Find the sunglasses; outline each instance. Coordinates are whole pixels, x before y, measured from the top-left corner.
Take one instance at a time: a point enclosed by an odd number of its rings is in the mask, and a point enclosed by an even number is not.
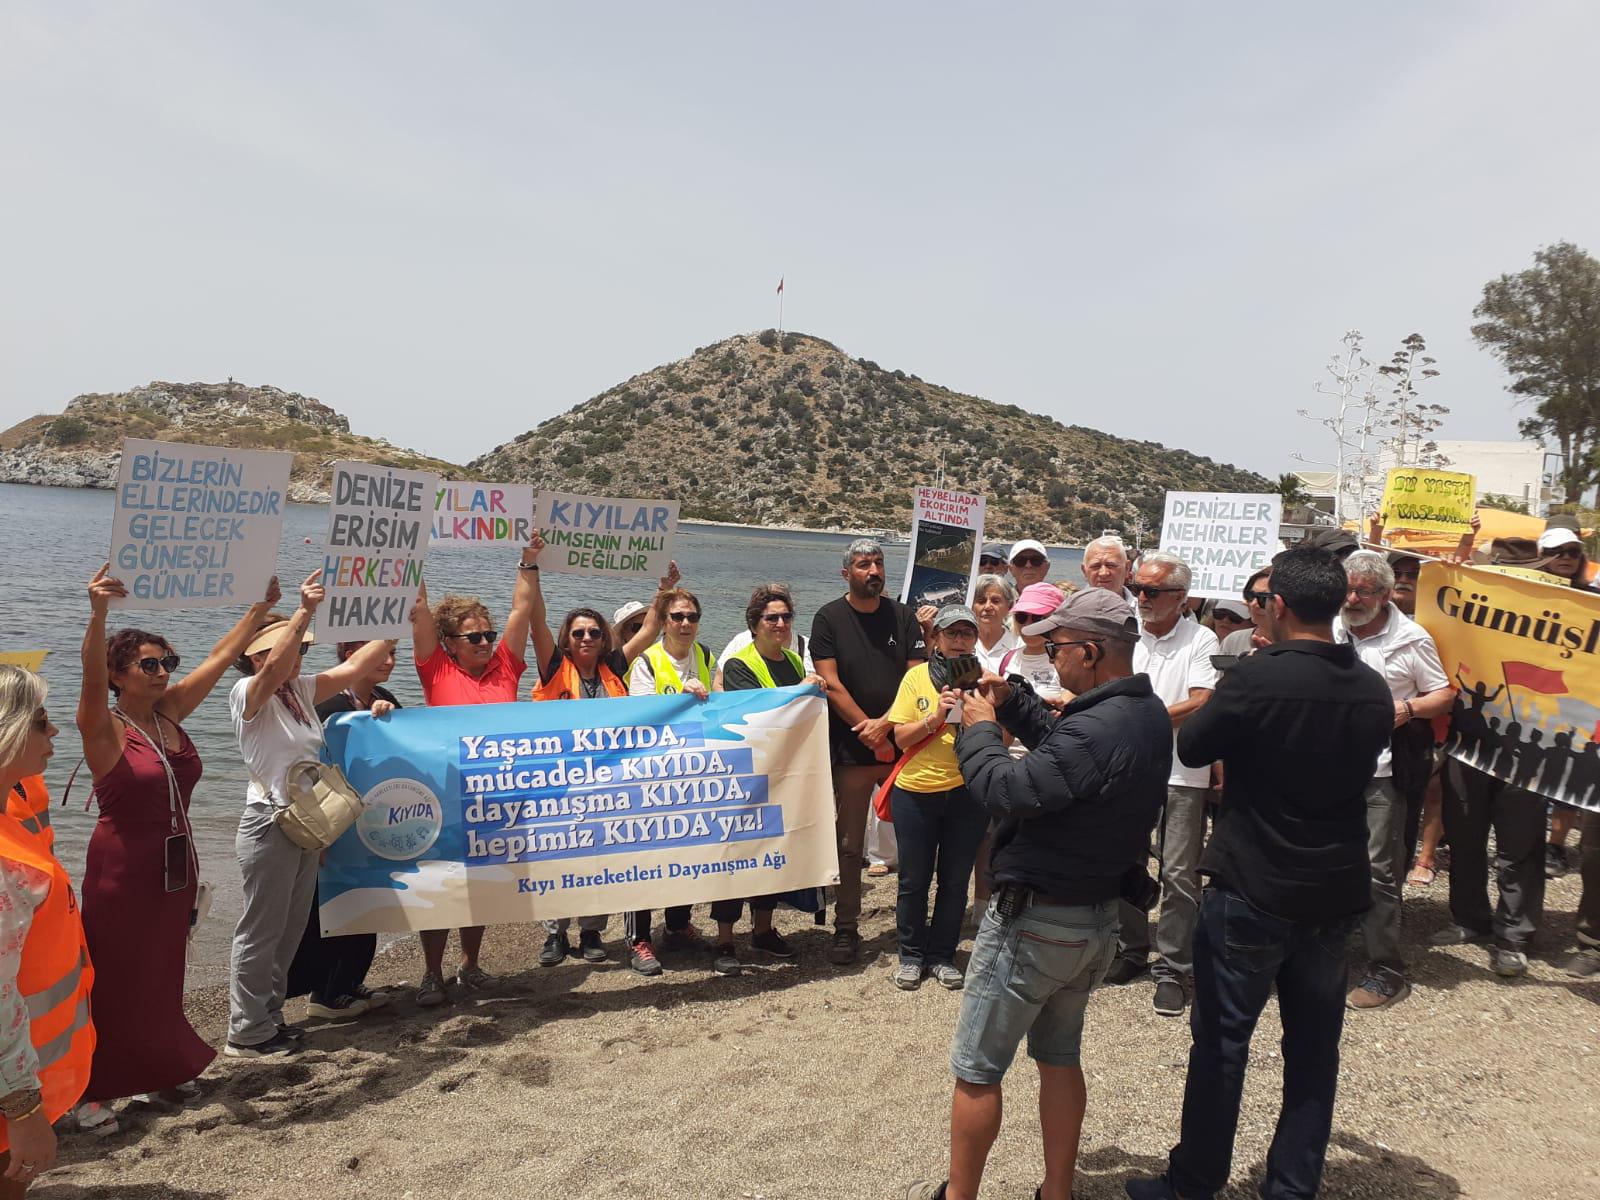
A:
[[[497,631],[477,631],[448,635],[449,638],[468,641],[472,646],[486,643],[492,646],[498,637]]]
[[[161,657],[145,657],[138,660],[137,665],[143,673],[152,676],[156,675],[159,670],[165,670],[169,675],[180,666],[180,657],[176,654],[169,654]]]
[[[1048,560],[1036,554],[1026,554],[1010,560],[1013,565],[1025,567],[1037,567],[1045,564]]]
[[[1561,558],[1562,557],[1580,557],[1582,553],[1582,548],[1578,546],[1568,545],[1551,552],[1551,557]]]
[[[1052,657],[1062,649],[1073,646],[1099,645],[1102,639],[1084,639],[1055,641],[1045,638],[1045,644],[1048,649],[1048,654]]]
[[[772,625],[784,624],[793,622],[795,614],[792,611],[779,613],[763,614],[761,620],[766,623]]]
[[[998,558],[985,556],[980,558],[979,563],[980,567],[998,567],[1004,565],[1004,560]]]
[[[1222,621],[1239,624],[1245,624],[1250,623],[1249,617],[1239,615],[1226,610],[1215,610],[1212,615],[1214,621]]]
[[[1175,587],[1163,587],[1152,585],[1129,584],[1129,591],[1136,595],[1152,600],[1163,594],[1182,592],[1186,589]]]
[[[1271,590],[1258,590],[1245,593],[1246,601],[1264,609],[1274,594]]]
[[[594,640],[598,641],[604,639],[604,633],[598,629],[583,628],[570,630],[569,637],[576,641]]]
[[[701,620],[701,614],[697,612],[691,613],[683,613],[669,612],[667,616],[669,620],[680,623],[695,624]]]

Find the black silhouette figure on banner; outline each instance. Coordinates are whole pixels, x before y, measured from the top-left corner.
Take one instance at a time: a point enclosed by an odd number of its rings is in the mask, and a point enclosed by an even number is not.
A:
[[[1572,753],[1570,773],[1567,784],[1568,794],[1574,804],[1593,804],[1600,800],[1596,793],[1600,786],[1600,742],[1591,739],[1586,741],[1581,751]],[[1579,731],[1573,729],[1572,734],[1575,740]]]
[[[1543,772],[1536,785],[1530,785],[1530,790],[1536,790],[1547,796],[1562,795],[1562,780],[1575,753],[1572,749],[1574,735],[1570,732],[1557,732],[1552,737],[1553,746],[1546,750]]]
[[[1517,748],[1517,768],[1510,781],[1515,786],[1528,791],[1536,790],[1541,769],[1552,752],[1551,748],[1542,745],[1543,731],[1536,727],[1529,730],[1527,736]]]

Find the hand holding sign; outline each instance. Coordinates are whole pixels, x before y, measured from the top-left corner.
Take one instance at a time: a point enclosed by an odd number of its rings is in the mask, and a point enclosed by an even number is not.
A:
[[[322,574],[322,568],[318,568],[309,575],[300,587],[300,607],[309,613],[314,613],[326,597],[326,590],[320,581]]]
[[[258,602],[258,606],[270,609],[278,603],[282,595],[278,577],[274,574],[268,582],[267,590],[262,600]]]
[[[541,533],[536,529],[521,553],[521,565],[530,568],[536,566],[539,556],[545,548],[546,544]]]
[[[128,590],[120,579],[109,576],[110,562],[106,561],[87,585],[92,614],[102,618],[107,615],[113,598],[125,598]]]
[[[676,588],[681,579],[681,573],[675,560],[671,560],[668,565],[668,569],[658,582],[658,591],[666,592]]]

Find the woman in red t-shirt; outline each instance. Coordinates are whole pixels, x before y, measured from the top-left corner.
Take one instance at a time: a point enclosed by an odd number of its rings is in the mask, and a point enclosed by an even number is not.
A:
[[[511,608],[501,634],[495,631],[489,610],[475,597],[448,595],[430,610],[425,584],[411,613],[414,659],[426,702],[430,707],[516,701],[520,679],[527,668],[525,657],[532,614],[538,597],[536,560],[545,543],[537,533],[522,552]],[[430,1007],[444,1003],[448,996],[442,965],[449,930],[424,930],[420,934],[425,960],[425,974],[417,993],[417,1004]],[[500,981],[482,969],[478,960],[484,933],[483,925],[459,929],[463,962],[455,978],[458,984],[475,992],[494,987]]]

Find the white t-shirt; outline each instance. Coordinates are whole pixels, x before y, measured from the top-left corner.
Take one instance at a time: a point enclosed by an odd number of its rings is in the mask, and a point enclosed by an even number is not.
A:
[[[1047,654],[1030,654],[1020,645],[1020,638],[1017,651],[1005,665],[1003,673],[1007,675],[1019,675],[1028,681],[1037,695],[1045,699],[1052,699],[1060,696],[1063,691],[1058,673]]]
[[[315,676],[301,675],[290,681],[289,685],[299,699],[309,724],[297,721],[284,701],[274,693],[249,721],[244,718],[250,677],[241,678],[230,691],[229,704],[232,723],[250,779],[247,791],[247,805],[261,807],[283,806],[289,802],[283,783],[289,768],[299,761],[319,758],[322,744],[321,726],[315,710]]]
[[[716,671],[723,671],[730,659],[753,642],[753,635],[746,629],[737,634],[731,639],[718,658],[715,667]],[[802,635],[795,634],[796,643],[807,673],[815,673],[808,639]]]
[[[1133,670],[1149,674],[1154,694],[1168,707],[1189,699],[1191,688],[1215,689],[1218,674],[1210,659],[1221,651],[1215,633],[1197,622],[1179,619],[1165,635],[1158,637],[1143,630],[1133,655]],[[1210,765],[1191,768],[1183,765],[1175,754],[1169,785],[1203,788],[1209,786]]]
[[[648,696],[656,694],[656,684],[653,666],[647,653],[641,653],[630,669],[628,680],[628,696]],[[696,659],[699,655],[698,643],[691,643],[690,655],[680,659],[672,656],[663,642],[658,643],[676,672],[681,683],[700,680]]]
[[[1433,639],[1425,629],[1399,611],[1391,602],[1388,607],[1389,618],[1382,629],[1370,637],[1353,638],[1341,615],[1334,625],[1336,642],[1352,642],[1360,659],[1384,678],[1394,700],[1403,701],[1450,686]],[[1389,743],[1385,742],[1377,761],[1375,778],[1392,778],[1392,757]]]
[[[1252,640],[1256,629],[1252,627],[1233,631],[1220,641],[1221,653],[1225,655],[1242,656],[1250,652],[1255,648]]]
[[[992,648],[985,648],[980,634],[973,651],[983,664],[986,671],[999,673],[999,666],[1006,654],[1015,649],[1020,649],[1022,645],[1020,637],[1015,631],[1007,627]]]

